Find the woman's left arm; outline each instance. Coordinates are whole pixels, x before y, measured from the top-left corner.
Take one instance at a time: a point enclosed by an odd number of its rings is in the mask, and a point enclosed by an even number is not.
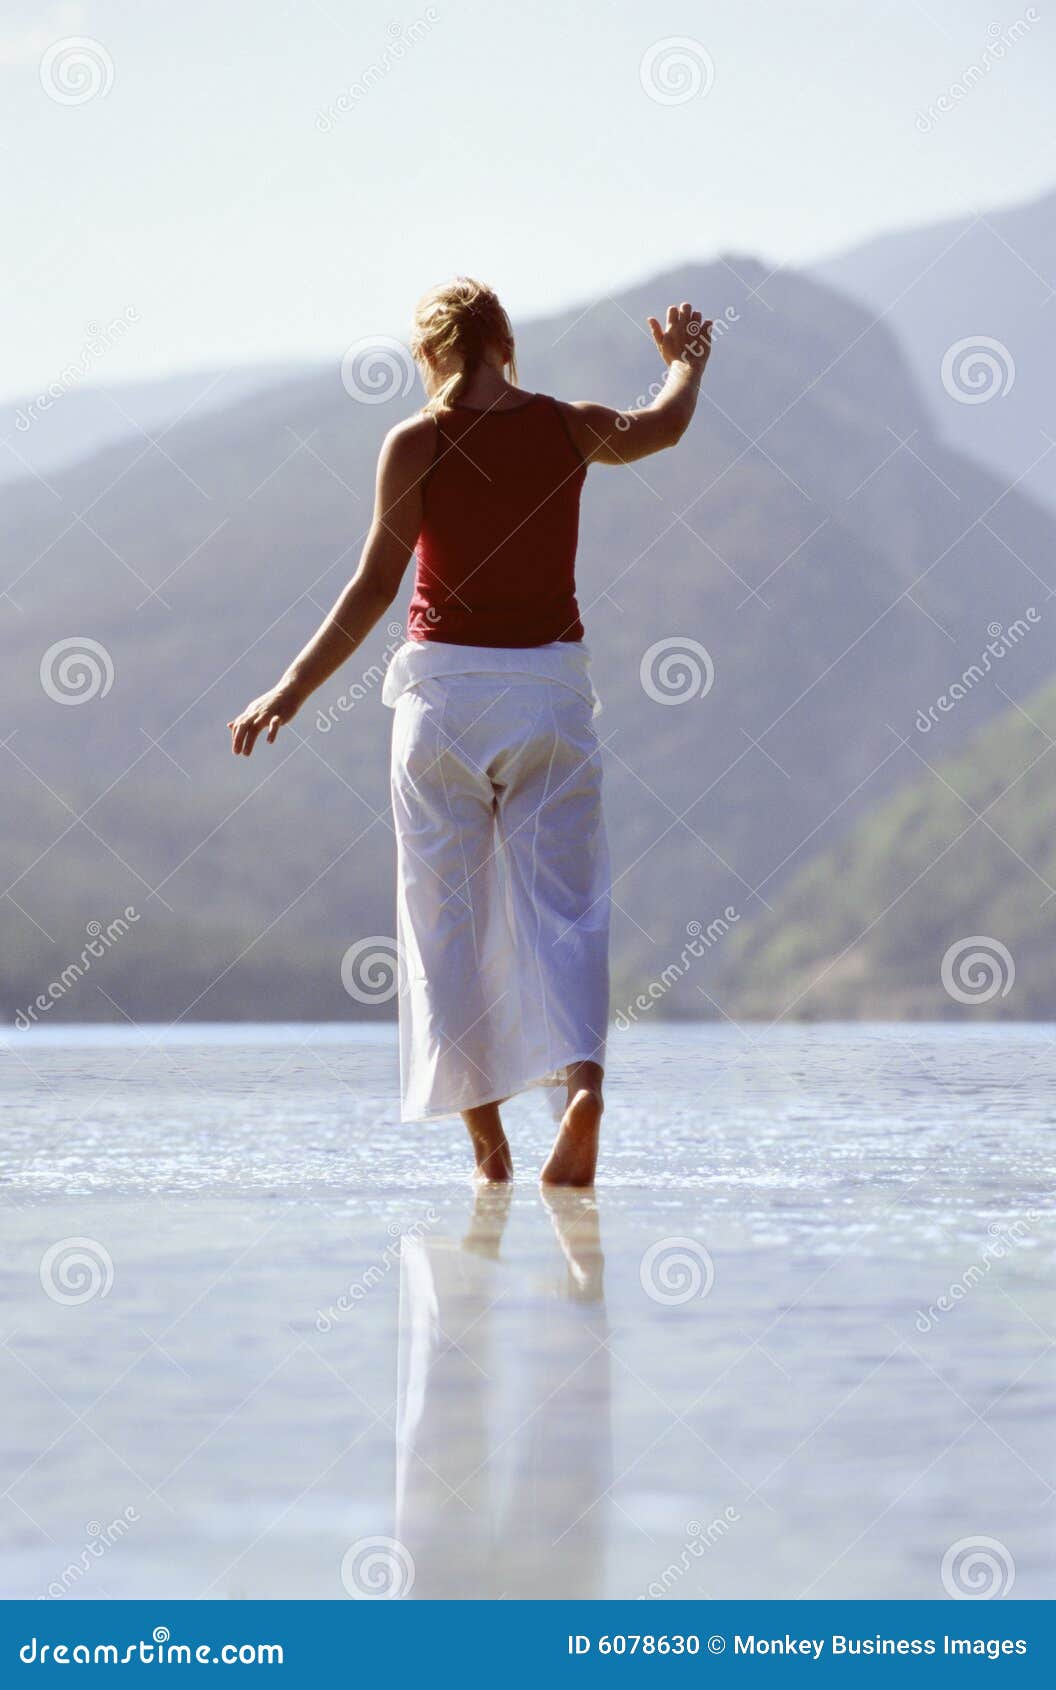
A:
[[[434,457],[436,425],[431,417],[417,416],[394,428],[385,440],[378,462],[374,518],[356,572],[311,640],[298,655],[277,685],[253,701],[229,724],[234,754],[249,756],[260,733],[272,744],[281,726],[291,721],[307,698],[331,676],[359,646],[392,603],[420,533],[422,514],[422,483]]]

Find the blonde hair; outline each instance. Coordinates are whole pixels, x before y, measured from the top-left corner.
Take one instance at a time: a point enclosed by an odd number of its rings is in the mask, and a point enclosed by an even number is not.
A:
[[[450,408],[491,346],[499,349],[512,382],[517,380],[514,338],[510,320],[496,294],[485,285],[469,277],[461,276],[431,289],[420,300],[415,310],[410,349],[416,360],[438,362],[449,356],[459,359],[461,367],[446,380],[422,409],[431,415]]]

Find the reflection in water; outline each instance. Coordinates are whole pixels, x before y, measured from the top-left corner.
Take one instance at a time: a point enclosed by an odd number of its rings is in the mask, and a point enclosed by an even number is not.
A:
[[[543,1199],[560,1254],[548,1245],[545,1272],[535,1251],[515,1263],[504,1241],[512,1193],[490,1189],[478,1193],[464,1238],[408,1238],[401,1256],[397,1450],[396,1536],[414,1557],[416,1598],[584,1597],[601,1595],[608,1488],[612,1481],[610,1369],[603,1290],[604,1262],[596,1201],[582,1193],[554,1192]]]

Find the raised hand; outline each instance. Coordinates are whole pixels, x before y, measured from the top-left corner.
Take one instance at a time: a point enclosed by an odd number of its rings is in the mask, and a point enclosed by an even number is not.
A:
[[[660,354],[667,366],[680,361],[701,374],[710,356],[713,320],[704,320],[687,301],[677,306],[672,305],[668,307],[666,328],[653,316],[646,320]]]

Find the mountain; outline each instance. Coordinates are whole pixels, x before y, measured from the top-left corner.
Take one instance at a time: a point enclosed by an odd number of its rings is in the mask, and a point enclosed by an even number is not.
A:
[[[1056,683],[1051,683],[1023,706],[1014,705],[975,738],[963,756],[934,762],[919,727],[914,736],[920,776],[864,818],[843,841],[803,868],[776,899],[773,911],[736,935],[725,957],[728,1010],[735,1015],[955,1019],[981,1015],[1050,1020],[1056,1012],[1056,769],[1051,754],[1056,742]]]
[[[158,435],[186,416],[200,417],[242,400],[264,388],[277,385],[304,373],[304,365],[278,364],[268,366],[199,371],[148,380],[101,385],[81,382],[77,365],[62,373],[35,395],[21,395],[0,405],[0,486],[33,474],[46,478],[62,468],[117,442]]]
[[[628,406],[648,393],[660,370],[643,318],[672,299],[693,298],[717,319],[714,353],[694,427],[678,449],[627,469],[592,468],[584,501],[579,589],[601,695],[615,883],[614,1013],[711,1014],[724,950],[808,859],[826,850],[920,767],[905,743],[916,719],[995,637],[1041,606],[1041,619],[954,711],[939,713],[928,744],[946,753],[1054,671],[1047,602],[1056,568],[1053,518],[941,442],[890,327],[818,281],[730,256],[524,326],[518,341],[526,386]],[[0,528],[5,594],[0,632],[7,864],[0,910],[3,1011],[12,1017],[44,995],[37,1019],[391,1016],[394,1005],[350,999],[340,981],[346,948],[393,932],[393,850],[386,781],[390,719],[376,695],[410,586],[363,651],[270,747],[238,763],[229,754],[225,720],[282,672],[354,567],[370,513],[375,458],[382,433],[417,402],[410,392],[352,398],[335,366],[175,424],[157,446],[122,440],[40,483],[28,478],[8,489]],[[61,978],[83,951],[89,923],[107,927],[128,907],[136,913],[87,967]]]
[[[914,372],[934,430],[960,450],[985,463],[1007,483],[1015,482],[1056,509],[1056,355],[1056,190],[1030,203],[885,235],[813,267],[810,273],[826,284],[845,291],[887,322],[897,335]]]

